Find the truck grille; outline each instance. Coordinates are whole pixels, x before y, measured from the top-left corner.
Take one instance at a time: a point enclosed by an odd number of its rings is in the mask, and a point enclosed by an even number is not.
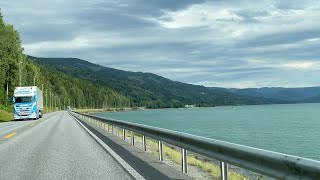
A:
[[[20,107],[18,110],[18,114],[21,116],[25,116],[30,114],[31,110],[31,108],[29,107]]]
[[[29,114],[29,112],[20,112],[19,115],[21,116],[25,116]]]

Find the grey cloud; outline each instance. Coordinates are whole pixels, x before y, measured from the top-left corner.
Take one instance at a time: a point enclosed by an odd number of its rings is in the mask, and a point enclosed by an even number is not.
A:
[[[303,0],[305,1],[297,0],[284,1],[282,0],[278,0],[276,1],[275,2],[275,6],[280,9],[294,9],[298,10],[303,9],[314,6],[320,5],[318,0]]]
[[[237,10],[237,15],[238,15],[243,18],[243,21],[242,22],[250,24],[250,23],[255,24],[253,23],[258,23],[258,20],[254,19],[257,17],[261,17],[270,15],[270,12],[269,12],[265,10],[253,10],[255,11],[249,10],[239,10],[238,12]]]
[[[95,10],[97,9],[89,9],[91,10],[86,10],[82,11],[75,15],[75,17],[80,18],[80,19],[75,20],[79,22],[76,22],[82,25],[84,29],[91,29],[99,31],[107,30],[120,31],[127,31],[131,29],[138,29],[142,27],[149,27],[153,25],[154,24],[153,22],[142,19],[141,19],[126,13],[128,12],[106,11],[102,9]]]
[[[76,57],[106,66],[134,71],[153,72],[171,79],[189,83],[222,86],[240,85],[245,86],[273,86],[282,85],[287,86],[320,85],[319,72],[309,69],[279,68],[275,67],[290,63],[319,62],[320,44],[316,38],[320,38],[319,23],[315,22],[283,31],[277,29],[281,24],[275,18],[273,24],[268,21],[268,28],[262,29],[254,33],[247,31],[259,24],[262,28],[265,22],[258,20],[257,17],[272,18],[272,13],[284,10],[315,8],[319,8],[319,3],[315,1],[309,1],[303,4],[287,0],[273,3],[269,1],[251,1],[247,0],[237,1],[204,1],[188,0],[184,1],[160,0],[126,0],[110,1],[98,0],[88,1],[84,0],[50,1],[35,0],[14,2],[14,1],[5,0],[0,2],[0,6],[7,22],[13,23],[22,36],[23,45],[35,49],[26,49],[26,53],[34,56],[51,57]],[[165,12],[174,12],[185,9],[196,4],[206,6],[213,6],[218,9],[230,10],[241,18],[241,20],[232,22],[220,20],[216,22],[209,22],[207,26],[195,27],[170,28],[162,27],[157,20],[163,16]],[[79,37],[84,41],[84,45],[65,48],[61,48],[61,44],[70,42]],[[48,42],[47,48],[36,48],[37,43]],[[191,18],[182,17],[183,23],[193,23]],[[251,60],[262,61],[263,63],[251,64]],[[240,31],[240,35],[231,35],[238,30]],[[290,25],[297,23],[291,19]],[[308,43],[307,39],[316,39]],[[169,17],[166,21],[172,21]],[[241,34],[242,29],[245,33]]]
[[[240,48],[241,46],[248,47],[267,46],[273,45],[286,44],[295,43],[303,40],[315,38],[320,38],[320,29],[316,28],[318,29],[313,29],[294,31],[288,29],[287,32],[276,33],[272,33],[265,35],[263,35],[248,39],[241,42],[240,43]]]
[[[44,41],[48,41],[67,40],[72,40],[76,35],[76,33],[71,30],[75,27],[66,25],[62,26],[56,25],[41,24],[33,25],[35,24],[30,24],[30,25],[20,28],[21,36],[24,44],[25,43],[32,43]],[[34,31],[35,28],[37,28],[37,31]]]
[[[185,0],[181,1],[163,0],[147,0],[149,1],[141,0],[137,0],[135,1],[134,2],[135,6],[134,7],[141,12],[146,12],[149,14],[151,14],[160,10],[177,10],[185,8],[193,4],[198,4],[208,1],[206,0]]]

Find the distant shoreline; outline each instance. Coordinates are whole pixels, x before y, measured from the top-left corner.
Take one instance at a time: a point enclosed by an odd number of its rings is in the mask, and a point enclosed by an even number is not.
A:
[[[152,110],[171,109],[189,109],[208,108],[213,108],[226,107],[235,108],[241,106],[261,106],[280,105],[290,105],[309,104],[320,104],[320,103],[288,103],[281,104],[276,103],[276,104],[241,104],[233,105],[210,106],[202,107],[188,107],[170,108],[154,108],[138,107],[130,108],[132,107],[118,108],[113,108],[95,109],[78,109],[77,111],[81,113],[93,114],[97,114],[111,112],[121,112],[145,110]]]
[[[132,108],[127,107],[123,108],[112,108],[96,109],[82,109],[76,110],[81,113],[94,114],[104,113],[111,112],[124,112],[129,111],[142,110],[146,110],[146,108],[142,107],[138,107]]]

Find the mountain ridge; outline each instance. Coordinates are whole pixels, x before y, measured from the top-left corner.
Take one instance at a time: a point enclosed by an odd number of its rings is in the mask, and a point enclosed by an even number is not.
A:
[[[255,97],[273,98],[281,100],[297,102],[298,103],[320,102],[320,88],[319,86],[316,86],[312,87],[299,87],[293,88],[277,87],[273,87],[251,88],[245,88],[241,89],[233,88],[218,88],[224,90],[228,92],[231,92],[236,93],[242,95],[249,95]],[[211,89],[217,89],[216,87],[212,87]]]
[[[251,104],[289,103],[288,101],[278,100],[269,98],[253,97],[244,95],[240,95],[232,92],[227,92],[224,90],[212,90],[206,87],[198,85],[194,85],[171,80],[152,73],[124,71],[99,65],[77,58],[55,58],[29,57],[37,63],[46,67],[52,68],[56,70],[82,79],[93,81],[99,84],[105,84],[126,96],[131,98],[134,105],[139,106],[146,106],[150,108],[177,107],[183,107],[187,104],[195,104],[199,106],[235,105]]]

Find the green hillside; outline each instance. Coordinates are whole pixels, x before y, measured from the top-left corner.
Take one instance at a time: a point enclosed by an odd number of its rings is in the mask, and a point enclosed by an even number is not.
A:
[[[30,57],[33,59],[39,64],[76,77],[94,82],[100,85],[106,85],[111,87],[125,96],[129,97],[134,106],[146,106],[150,108],[178,107],[182,107],[187,104],[195,104],[199,106],[237,105],[242,104],[257,104],[280,103],[284,103],[287,101],[282,101],[263,98],[259,98],[242,95],[237,94],[218,89],[213,90],[202,86],[194,85],[173,81],[151,73],[133,72],[124,71],[106,67],[91,63],[80,59],[72,58],[46,58]]]

